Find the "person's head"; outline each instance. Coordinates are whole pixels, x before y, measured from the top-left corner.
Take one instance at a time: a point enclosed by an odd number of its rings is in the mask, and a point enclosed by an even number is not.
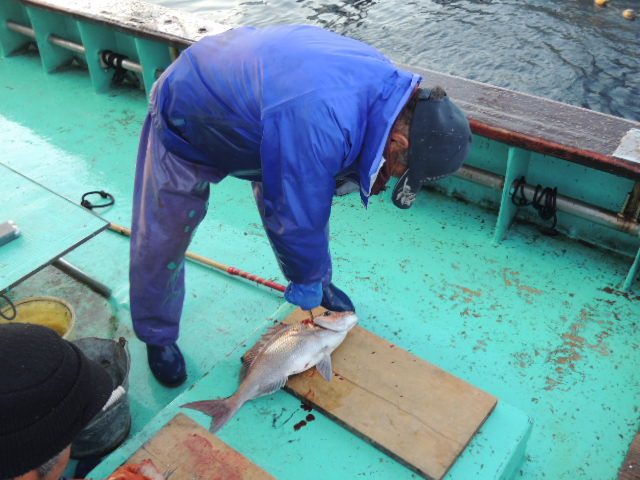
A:
[[[389,164],[389,174],[400,178],[392,194],[392,200],[397,207],[405,209],[412,205],[421,186],[425,183],[443,178],[457,171],[465,161],[470,149],[472,138],[469,122],[460,108],[452,102],[442,87],[437,86],[432,89],[417,88],[395,121],[388,138],[383,155]]]
[[[0,480],[57,480],[68,464],[70,446],[74,438],[106,404],[113,390],[112,379],[101,366],[90,360],[73,344],[63,339],[51,329],[37,325],[18,323],[0,324]]]

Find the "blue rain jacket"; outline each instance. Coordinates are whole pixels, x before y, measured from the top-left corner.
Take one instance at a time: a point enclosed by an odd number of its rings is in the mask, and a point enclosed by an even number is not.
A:
[[[366,207],[372,184],[382,164],[382,154],[391,126],[420,79],[418,75],[399,69],[373,47],[317,27],[293,25],[263,28],[243,27],[202,39],[183,52],[158,80],[155,118],[163,146],[184,160],[213,167],[221,180],[227,175],[263,182],[265,227],[284,274],[290,281],[301,284],[322,282],[331,265],[328,243],[328,225],[336,176],[349,174],[359,180],[362,199]]]

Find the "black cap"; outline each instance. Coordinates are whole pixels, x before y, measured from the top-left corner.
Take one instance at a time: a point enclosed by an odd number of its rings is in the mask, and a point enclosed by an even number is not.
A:
[[[407,209],[413,204],[421,186],[428,182],[437,180],[452,174],[460,168],[466,159],[472,142],[472,136],[468,120],[460,108],[452,102],[441,87],[430,89],[421,89],[412,119],[409,142],[410,144],[408,152],[408,169],[399,179],[392,193],[392,201],[398,208]]]
[[[38,325],[22,323],[0,324],[0,478],[11,478],[19,476],[37,468],[70,445],[75,437],[105,405],[113,390],[113,382],[103,367],[87,358],[75,345],[63,339],[51,329]]]

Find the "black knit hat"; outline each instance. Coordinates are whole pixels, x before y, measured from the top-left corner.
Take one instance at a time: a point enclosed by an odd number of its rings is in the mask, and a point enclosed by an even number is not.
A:
[[[113,383],[110,377],[100,365],[90,360],[73,344],[63,339],[51,329],[37,325],[21,323],[0,324],[0,478],[10,478],[22,475],[40,466],[70,445],[75,437],[103,407],[109,398],[113,389]]]

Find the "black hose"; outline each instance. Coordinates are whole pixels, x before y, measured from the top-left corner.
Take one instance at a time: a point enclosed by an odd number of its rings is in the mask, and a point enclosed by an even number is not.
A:
[[[0,311],[0,316],[6,320],[10,321],[15,319],[17,315],[17,310],[15,306],[11,300],[5,295],[1,293],[0,297],[7,301],[12,308],[13,312],[13,315],[9,316],[5,315],[1,309]]]

